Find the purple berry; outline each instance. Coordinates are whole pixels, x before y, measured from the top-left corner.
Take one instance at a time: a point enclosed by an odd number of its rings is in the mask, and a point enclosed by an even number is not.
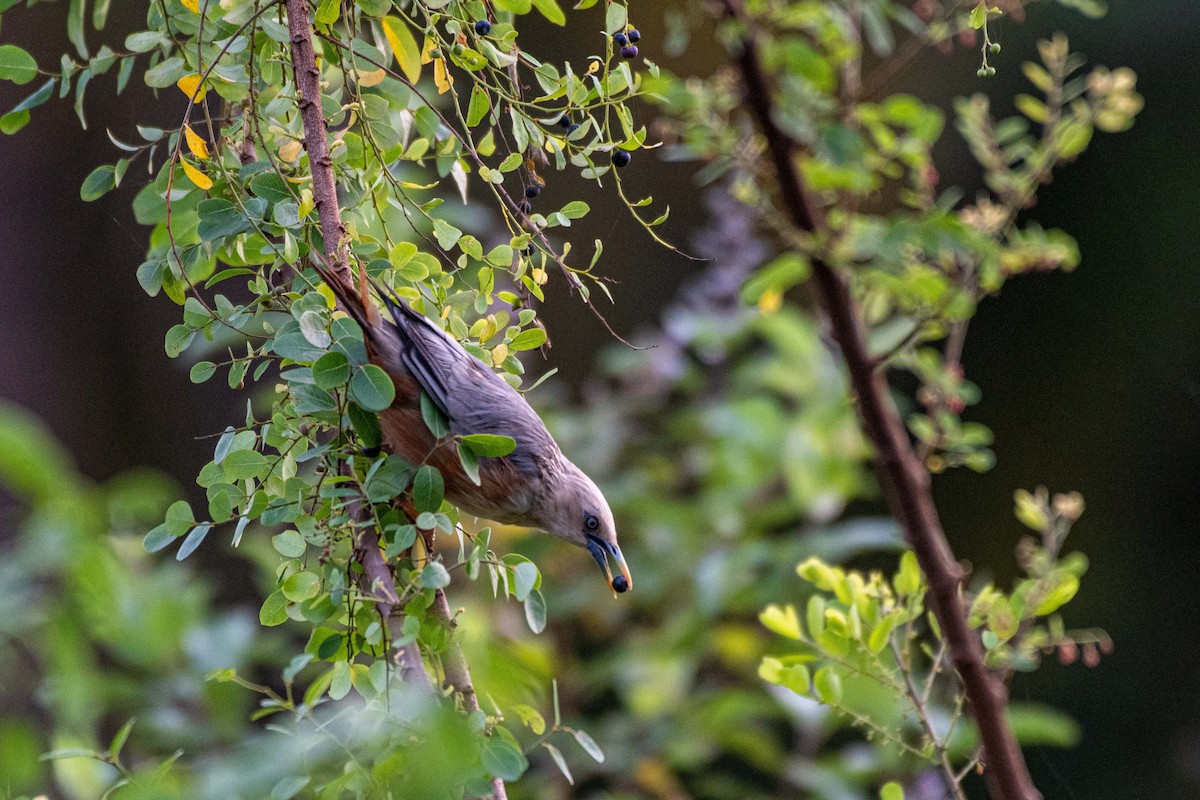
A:
[[[630,588],[627,580],[624,575],[616,575],[612,581],[612,589],[618,593],[624,593]]]
[[[477,34],[484,37],[490,33],[492,26],[491,22],[485,19],[476,22],[474,27]]]
[[[629,40],[628,36],[624,33],[620,33],[613,34],[613,40],[618,46],[623,47],[629,44]]]
[[[582,126],[576,123],[572,123],[567,126],[566,132],[569,137],[572,134]]]
[[[525,200],[523,200],[518,203],[518,210],[524,214],[529,215],[532,211],[532,204]]]
[[[536,197],[540,194],[541,188],[534,184],[525,187],[524,192],[525,196],[531,199]]]
[[[639,50],[635,45],[630,44],[622,47],[620,51],[621,55],[624,59],[632,59],[637,57]]]
[[[622,168],[628,165],[631,161],[631,155],[628,151],[620,149],[616,149],[611,152],[610,159],[613,165],[618,168]]]
[[[633,43],[639,42],[641,37],[640,33],[637,29],[633,29],[628,32],[628,40]]]

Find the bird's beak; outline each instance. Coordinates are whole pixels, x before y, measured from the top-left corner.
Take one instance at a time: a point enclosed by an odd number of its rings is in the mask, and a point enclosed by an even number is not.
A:
[[[632,588],[632,578],[626,561],[619,547],[605,542],[597,537],[587,535],[587,548],[605,575],[607,582],[612,589],[615,598],[618,592],[608,561],[610,554],[624,577],[625,587],[619,591],[627,591]]]

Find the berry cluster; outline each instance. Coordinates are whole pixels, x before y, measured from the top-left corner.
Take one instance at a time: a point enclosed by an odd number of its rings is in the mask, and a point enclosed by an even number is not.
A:
[[[613,39],[616,45],[620,47],[620,53],[623,58],[628,59],[632,59],[637,57],[639,52],[637,45],[641,38],[640,32],[636,29],[631,29],[626,32],[619,32],[613,35]]]

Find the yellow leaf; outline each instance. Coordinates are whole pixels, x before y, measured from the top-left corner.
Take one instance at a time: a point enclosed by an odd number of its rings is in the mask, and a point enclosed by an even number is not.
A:
[[[318,285],[316,290],[326,301],[327,307],[331,309],[336,309],[336,300],[332,290],[324,282]]]
[[[202,160],[209,159],[210,155],[206,141],[197,134],[194,131],[190,126],[185,125],[184,132],[187,145],[189,150],[193,155]]]
[[[782,292],[777,289],[769,289],[761,295],[758,302],[758,306],[761,313],[768,315],[777,311],[781,308],[783,297]]]
[[[592,61],[589,65],[587,70],[587,74],[591,75],[598,71],[600,67],[600,61]]]
[[[358,82],[361,87],[372,87],[381,83],[387,75],[386,70],[382,69],[371,71],[357,70]]]
[[[434,81],[440,95],[449,91],[453,82],[453,77],[448,72],[446,68],[444,59],[439,58],[434,60]]]
[[[199,4],[199,0],[181,0],[182,5],[186,8],[194,13],[198,14],[200,13]]]
[[[433,59],[432,55],[431,55],[436,46],[435,41],[431,38],[427,36],[424,40],[421,52],[420,64],[424,64],[431,63]]]
[[[199,74],[191,74],[180,78],[177,82],[178,87],[189,99],[193,99],[193,102],[198,103],[203,99],[208,88],[202,84],[202,80]]]
[[[295,162],[298,158],[303,144],[297,140],[291,140],[280,148],[279,152],[280,158],[287,162]]]
[[[185,160],[181,160],[181,165],[186,176],[198,187],[204,190],[210,189],[213,185],[213,181],[202,172],[194,167]]]
[[[422,64],[428,61],[422,54],[412,33],[407,24],[395,17],[388,16],[381,19],[381,26],[403,74],[412,83],[416,83],[420,77]],[[429,40],[430,46],[433,41]]]
[[[491,352],[492,364],[498,368],[505,360],[509,353],[509,349],[507,345],[503,344],[498,344]]]

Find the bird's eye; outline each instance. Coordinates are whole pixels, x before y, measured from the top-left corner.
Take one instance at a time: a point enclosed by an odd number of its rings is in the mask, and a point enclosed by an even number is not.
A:
[[[597,531],[600,525],[598,518],[594,515],[590,514],[585,514],[585,528],[589,531]]]

